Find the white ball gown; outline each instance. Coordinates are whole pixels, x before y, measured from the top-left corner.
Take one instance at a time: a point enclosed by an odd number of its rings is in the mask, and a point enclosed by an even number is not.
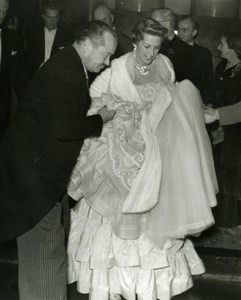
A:
[[[137,294],[138,300],[171,299],[174,295],[184,292],[192,286],[192,275],[204,273],[205,269],[188,236],[198,234],[215,223],[210,208],[216,205],[215,194],[218,190],[209,140],[206,131],[202,111],[200,93],[188,80],[174,84],[174,73],[169,61],[164,55],[159,55],[156,60],[156,67],[161,70],[160,82],[138,85],[133,82],[133,53],[129,53],[112,62],[112,66],[101,74],[92,85],[90,91],[93,101],[89,114],[96,113],[104,105],[117,111],[113,120],[104,126],[101,137],[87,139],[82,149],[69,184],[69,195],[78,202],[71,212],[71,227],[68,246],[69,283],[77,281],[77,290],[82,293],[89,293],[92,300],[109,300],[109,293],[117,293],[129,300],[135,300]]]

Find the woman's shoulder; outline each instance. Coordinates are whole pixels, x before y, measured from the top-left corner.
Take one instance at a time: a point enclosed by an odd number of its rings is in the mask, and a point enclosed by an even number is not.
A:
[[[160,53],[159,53],[157,57],[158,57],[158,59],[163,61],[167,64],[170,64],[172,66],[171,60],[165,55]]]
[[[227,60],[222,60],[217,66],[215,72],[216,77],[218,76],[222,76],[224,78],[236,78],[240,79],[241,77],[241,62],[229,68],[226,68],[227,62]]]
[[[111,62],[111,67],[127,61],[128,57],[130,56],[132,52],[129,52],[125,54],[113,59]]]

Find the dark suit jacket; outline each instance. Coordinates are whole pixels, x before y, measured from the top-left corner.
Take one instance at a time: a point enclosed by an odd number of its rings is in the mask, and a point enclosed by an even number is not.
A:
[[[213,72],[212,56],[209,50],[195,43],[193,47],[184,42],[176,36],[172,39],[173,40],[164,42],[160,52],[168,56],[173,64],[174,69],[176,76],[176,81],[181,81],[185,79],[189,79],[199,90],[205,103],[208,103],[211,97]]]
[[[83,141],[87,137],[101,135],[102,121],[101,115],[85,116],[90,105],[90,100],[83,67],[79,56],[73,46],[69,46],[55,55],[37,72],[28,86],[19,105],[15,118],[8,128],[0,146],[0,241],[9,240],[17,237],[30,229],[49,212],[65,193],[68,181],[79,154]]]
[[[190,79],[199,90],[202,96],[203,100],[203,102],[208,103],[211,101],[212,93],[213,70],[212,56],[210,51],[206,48],[194,43],[193,48],[192,46],[193,53],[192,62],[191,67],[192,65],[192,70]]]
[[[116,28],[115,32],[116,32],[118,40],[117,48],[116,49],[115,53],[112,58],[112,59],[117,58],[133,50],[133,47],[132,40],[127,36],[119,30]]]
[[[8,123],[11,109],[11,85],[13,85],[15,89],[18,96],[22,93],[20,83],[22,78],[21,73],[23,66],[23,46],[21,36],[16,32],[3,26],[1,34],[2,48],[2,52],[0,70],[0,141]]]
[[[41,65],[44,61],[45,47],[45,43],[44,26],[39,26],[34,30],[27,32],[26,37],[26,48],[25,53],[26,65],[29,78],[31,78]],[[52,57],[59,50],[73,43],[74,39],[72,35],[67,32],[59,26],[57,29],[50,56]]]
[[[191,77],[192,70],[191,69],[192,55],[192,51],[191,47],[181,40],[175,35],[173,39],[171,40],[166,40],[163,44],[160,50],[160,52],[168,57],[171,61],[176,75],[176,79],[177,81],[181,81],[185,79],[190,79]]]

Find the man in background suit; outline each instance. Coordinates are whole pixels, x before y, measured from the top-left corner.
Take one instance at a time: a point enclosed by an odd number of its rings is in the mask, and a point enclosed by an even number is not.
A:
[[[103,22],[98,21],[89,23],[77,32],[74,44],[67,47],[48,60],[37,72],[29,84],[19,104],[17,114],[7,130],[0,144],[0,241],[5,241],[17,238],[19,270],[19,288],[20,300],[32,300],[36,299],[53,300],[66,300],[67,267],[65,241],[69,214],[68,207],[67,186],[69,178],[80,152],[81,147],[85,138],[93,136],[100,136],[103,124],[113,119],[115,111],[108,111],[106,107],[102,107],[96,115],[87,116],[87,112],[91,104],[87,84],[87,71],[98,72],[104,67],[109,65],[111,56],[115,51],[117,42],[115,33]],[[63,216],[67,220],[64,224]]]
[[[42,9],[42,22],[41,26],[37,26],[27,31],[26,38],[26,54],[25,52],[27,70],[29,78],[31,78],[43,63],[44,63],[58,51],[69,45],[73,43],[73,39],[72,35],[64,30],[59,24],[60,19],[61,15],[61,11],[59,6],[57,2],[50,1],[50,2],[45,3]]]
[[[160,52],[168,57],[171,61],[173,65],[177,81],[181,81],[185,79],[191,79],[191,49],[186,43],[179,39],[175,33],[176,23],[176,17],[175,13],[171,10],[167,8],[155,9],[151,14],[151,18],[157,21],[164,27],[168,30],[166,42],[165,40],[160,48]]]
[[[112,59],[117,58],[123,55],[128,52],[132,51],[133,49],[133,45],[131,39],[126,35],[119,30],[114,24],[114,16],[111,10],[105,5],[103,4],[96,7],[93,14],[93,20],[97,20],[105,22],[108,26],[114,30],[117,36],[118,40],[117,48],[114,55],[113,54]],[[91,84],[94,80],[99,74],[97,73],[90,73],[89,76],[89,83]]]
[[[20,98],[22,91],[22,87],[20,84],[21,80],[20,79],[21,68],[24,66],[20,62],[23,57],[23,47],[21,37],[18,33],[13,30],[8,28],[4,22],[6,16],[8,11],[9,5],[9,0],[0,0],[0,141],[4,133],[6,128],[9,122],[11,113],[12,103],[11,87],[14,86],[16,95]]]
[[[96,7],[93,14],[93,20],[98,20],[106,22],[115,32],[117,34],[118,40],[117,48],[115,53],[113,57],[111,58],[117,58],[124,54],[133,50],[133,44],[130,38],[118,29],[114,24],[114,16],[111,10],[106,6],[102,4]]]
[[[191,56],[192,54],[192,62],[191,64],[192,68],[191,77],[190,79],[199,90],[202,96],[204,103],[210,103],[211,96],[212,92],[213,68],[212,57],[211,52],[206,48],[200,45],[195,42],[195,38],[197,37],[199,30],[199,24],[196,19],[191,16],[181,16],[178,22],[178,35],[181,40],[186,43],[191,47],[192,51]]]

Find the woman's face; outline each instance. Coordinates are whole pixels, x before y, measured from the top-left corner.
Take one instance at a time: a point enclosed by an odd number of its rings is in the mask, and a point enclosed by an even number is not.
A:
[[[222,37],[219,44],[217,49],[220,51],[220,55],[221,57],[226,59],[228,60],[230,56],[230,53],[233,52],[233,49],[230,49],[226,41],[225,37]]]
[[[161,37],[148,34],[144,33],[143,35],[143,39],[136,43],[136,59],[138,64],[144,66],[142,65],[147,65],[151,64],[153,60],[154,60],[158,53],[161,45],[162,40]]]

